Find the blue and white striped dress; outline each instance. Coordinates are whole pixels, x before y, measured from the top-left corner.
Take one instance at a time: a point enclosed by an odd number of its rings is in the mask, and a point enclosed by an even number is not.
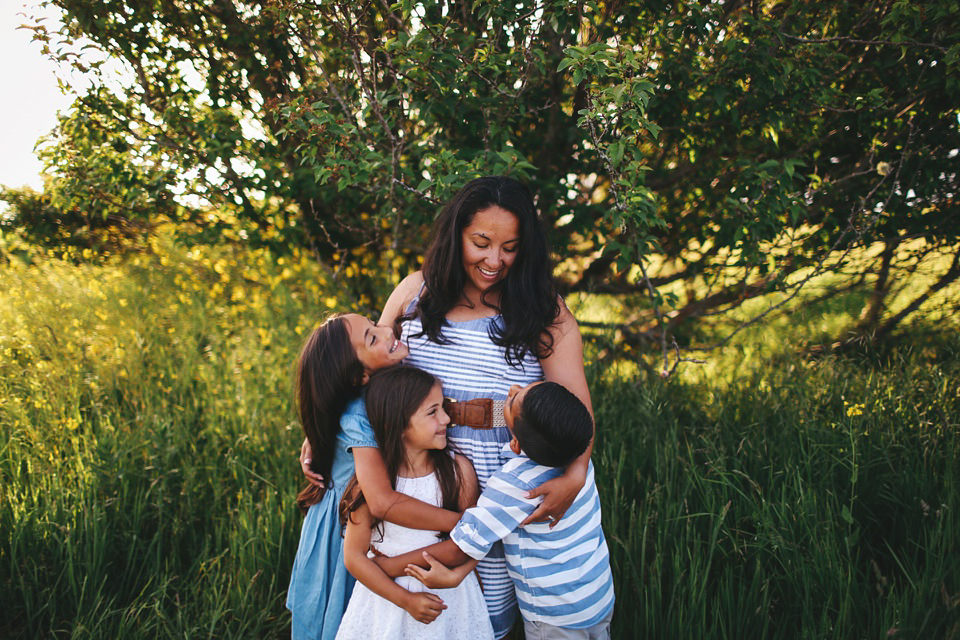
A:
[[[511,384],[524,385],[544,379],[538,358],[530,353],[515,367],[507,363],[504,348],[493,343],[489,336],[490,324],[501,321],[498,316],[460,322],[449,321],[441,333],[450,343],[445,345],[432,342],[425,336],[416,336],[423,328],[418,318],[402,323],[402,339],[409,345],[410,354],[404,362],[427,371],[442,380],[445,396],[461,401],[487,397],[504,401]],[[500,638],[509,631],[517,615],[517,606],[513,583],[507,573],[503,547],[499,542],[477,566],[495,637]],[[507,427],[484,429],[450,425],[447,433],[448,441],[471,460],[477,473],[481,490],[485,489],[488,479],[504,465],[503,445],[511,440]],[[407,313],[418,301],[419,297],[410,304]]]

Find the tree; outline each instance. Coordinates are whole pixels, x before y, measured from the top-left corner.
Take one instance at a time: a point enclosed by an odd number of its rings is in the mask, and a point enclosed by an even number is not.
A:
[[[560,2],[340,2],[205,0],[201,2],[49,0],[64,12],[63,28],[35,30],[55,57],[89,67],[93,88],[79,97],[75,114],[89,114],[130,147],[129,163],[171,179],[148,182],[144,197],[160,199],[173,190],[194,195],[250,224],[249,242],[311,245],[322,260],[350,263],[389,257],[411,267],[424,248],[425,229],[443,199],[475,174],[510,173],[533,183],[559,259],[566,288],[644,297],[632,322],[624,328],[624,343],[653,340],[670,368],[671,345],[696,341],[694,320],[738,308],[746,299],[777,291],[782,295],[758,315],[771,313],[819,273],[834,273],[837,290],[867,284],[873,288],[857,331],[882,336],[958,277],[957,175],[960,20],[952,2],[868,2]],[[904,310],[892,314],[886,306],[899,270],[913,268],[927,251],[951,254],[951,266]],[[91,45],[125,69],[126,86],[110,82],[104,65],[79,55],[79,47]],[[58,188],[80,200],[112,183],[94,175]],[[70,174],[74,161],[64,152],[47,155],[57,181]],[[852,250],[877,246],[876,258],[852,263]],[[53,138],[62,150],[78,145],[62,128]]]

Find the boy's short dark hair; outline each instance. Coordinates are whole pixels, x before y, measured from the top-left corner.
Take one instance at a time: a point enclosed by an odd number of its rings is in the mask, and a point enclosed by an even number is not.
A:
[[[557,383],[546,381],[531,388],[526,392],[519,414],[514,419],[513,432],[523,452],[537,464],[554,467],[566,466],[586,450],[593,435],[593,420],[583,403],[571,392]]]

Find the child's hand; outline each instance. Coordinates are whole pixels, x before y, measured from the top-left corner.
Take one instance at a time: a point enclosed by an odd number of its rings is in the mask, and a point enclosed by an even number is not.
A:
[[[312,460],[312,449],[307,438],[305,438],[301,448],[300,456],[299,457],[302,471],[308,482],[309,483],[319,488],[324,488],[325,484],[323,476],[312,471],[310,467]]]
[[[434,594],[426,592],[411,593],[411,591],[404,608],[413,618],[422,623],[428,624],[437,618],[443,610],[447,608],[443,600]]]
[[[414,564],[408,564],[405,570],[405,574],[415,578],[428,587],[433,588],[453,588],[460,584],[464,577],[460,572],[450,569],[434,558],[428,552],[424,551],[423,556],[425,560],[429,565],[430,569],[425,569]]]

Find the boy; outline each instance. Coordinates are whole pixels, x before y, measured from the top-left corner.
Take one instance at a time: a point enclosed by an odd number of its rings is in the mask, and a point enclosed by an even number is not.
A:
[[[426,553],[412,552],[383,563],[388,572],[397,571],[398,561],[412,562],[405,571],[434,589],[457,585],[498,540],[503,540],[508,570],[515,587],[527,638],[608,639],[614,599],[608,551],[600,524],[600,504],[594,480],[593,464],[589,464],[586,482],[564,517],[552,529],[549,523],[519,524],[538,507],[539,499],[527,499],[528,491],[561,474],[562,468],[586,450],[593,433],[592,419],[583,404],[570,392],[556,383],[538,382],[523,388],[512,387],[504,407],[504,418],[513,438],[504,450],[508,460],[488,482],[476,506],[467,510],[448,540],[434,547],[454,544],[472,560],[450,570]],[[429,565],[429,571],[417,565]]]

